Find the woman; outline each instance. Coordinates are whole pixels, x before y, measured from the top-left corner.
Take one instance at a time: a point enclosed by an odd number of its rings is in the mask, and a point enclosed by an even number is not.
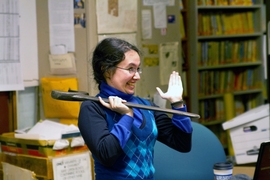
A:
[[[92,64],[94,74],[94,78],[98,85],[100,91],[98,95],[100,103],[89,101],[84,101],[81,106],[79,117],[78,126],[85,141],[94,158],[96,180],[111,180],[142,179],[153,180],[155,170],[153,164],[153,150],[156,139],[172,148],[181,152],[189,152],[191,148],[191,140],[192,130],[191,121],[189,117],[178,115],[173,115],[171,119],[166,113],[127,107],[124,102],[128,102],[156,106],[153,103],[144,99],[134,95],[136,82],[140,79],[140,53],[138,48],[123,40],[114,38],[107,38],[100,42],[95,49],[93,53]],[[161,97],[170,101],[173,109],[181,111],[186,111],[186,107],[183,103],[182,97],[183,89],[181,79],[177,72],[171,72],[167,93],[163,93],[160,88],[156,88]],[[104,102],[101,98],[109,98],[109,103]]]

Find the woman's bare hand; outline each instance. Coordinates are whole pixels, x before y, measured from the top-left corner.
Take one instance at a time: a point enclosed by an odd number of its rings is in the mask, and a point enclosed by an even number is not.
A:
[[[166,99],[170,101],[171,103],[182,100],[183,88],[182,84],[181,77],[180,77],[178,72],[173,71],[171,75],[170,76],[167,92],[165,93],[158,87],[156,88],[158,92],[163,99]]]
[[[127,101],[120,98],[121,97],[113,96],[109,96],[108,101],[109,99],[109,103],[105,102],[101,97],[98,97],[101,104],[107,108],[111,109],[111,110],[119,113],[123,115],[124,114],[126,114],[132,117],[133,117],[133,112],[132,108],[127,107],[124,103]]]

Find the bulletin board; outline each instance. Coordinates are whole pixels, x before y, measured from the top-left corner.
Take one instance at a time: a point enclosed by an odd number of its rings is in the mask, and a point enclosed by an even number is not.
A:
[[[86,14],[86,22],[85,27],[77,27],[76,23],[74,27],[75,43],[75,52],[74,52],[76,68],[76,73],[63,75],[55,75],[51,73],[50,63],[49,59],[50,49],[49,19],[48,0],[43,0],[41,1],[36,1],[37,30],[38,40],[38,58],[39,80],[45,77],[75,78],[77,78],[78,82],[78,90],[81,91],[88,92],[92,96],[96,95],[98,90],[97,86],[93,79],[93,75],[91,65],[91,55],[93,50],[97,43],[97,36],[96,27],[95,12],[93,7],[95,6],[95,2],[86,0],[84,2],[84,8],[74,9],[74,18],[76,14]],[[43,109],[42,93],[40,87],[39,91],[40,111],[40,118],[44,119],[45,117]]]
[[[163,1],[154,1],[144,0],[139,2],[138,15],[139,13],[139,21],[138,25],[140,30],[141,38],[140,40],[144,55],[142,59],[142,66],[143,72],[141,76],[140,87],[137,92],[144,97],[152,97],[156,92],[156,87],[160,87],[166,93],[168,85],[163,82],[160,78],[165,78],[165,82],[169,80],[167,73],[171,74],[171,70],[165,74],[160,70],[163,66],[159,59],[162,53],[160,55],[160,49],[162,52],[163,45],[172,45],[172,51],[178,53],[173,55],[177,58],[177,65],[178,65],[176,70],[180,73],[182,68],[181,61],[181,43],[180,30],[179,15],[180,13],[178,1],[173,1],[169,0]],[[155,18],[155,13],[158,14],[159,12],[154,12],[154,2],[160,3],[161,2],[165,2],[169,4],[166,5],[165,12],[160,12],[161,13],[165,13],[165,16],[159,18],[165,18],[166,28],[155,28],[157,27],[161,27],[165,24],[159,24]],[[142,30],[145,28],[151,29],[147,31]],[[158,6],[161,4],[158,4],[156,10],[160,10]],[[178,46],[174,46],[175,43]],[[167,50],[163,50],[163,54],[164,52]],[[178,49],[173,49],[176,47]]]
[[[139,48],[143,49],[145,45],[148,46],[153,44],[154,48],[164,43],[178,43],[177,60],[179,72],[181,72],[181,49],[180,28],[179,17],[180,9],[179,11],[178,1],[173,1],[169,0],[175,4],[171,6],[166,6],[166,21],[167,27],[162,29],[156,28],[154,26],[153,11],[153,5],[144,6],[143,2],[155,2],[153,1],[138,1],[138,9],[137,40]],[[85,0],[85,9],[81,11],[86,12],[87,22],[86,28],[75,28],[75,52],[77,71],[75,75],[78,79],[79,85],[79,90],[89,92],[90,95],[95,95],[98,89],[93,79],[93,75],[90,62],[91,62],[90,56],[98,41],[97,22],[96,11],[95,13],[96,1]],[[37,11],[37,18],[38,40],[39,78],[51,76],[48,58],[49,50],[49,33],[48,10],[48,0],[36,1]],[[143,72],[136,88],[136,94],[146,98],[149,95],[153,96],[156,91],[156,87],[159,86],[165,93],[167,89],[167,85],[161,85],[160,80],[160,65],[155,66],[145,67],[142,65]],[[151,15],[151,32],[152,36],[148,39],[142,39],[142,10],[149,10]],[[147,56],[150,57],[154,56],[154,60],[157,55],[153,55]],[[173,17],[172,19],[168,17]],[[144,59],[142,59],[143,64]]]
[[[56,75],[52,74],[50,70],[49,58],[50,48],[49,20],[48,0],[43,0],[41,1],[36,1],[37,15],[37,19],[38,41],[38,49],[39,53],[38,54],[39,78],[56,76]],[[74,77],[78,78],[79,90],[89,92],[88,82],[88,78],[90,75],[88,71],[89,63],[89,46],[88,42],[89,42],[88,38],[89,24],[86,24],[86,28],[80,28],[74,27],[75,41],[75,53],[74,51],[76,68],[77,70],[75,74],[59,75],[56,77]],[[79,14],[83,13],[87,14],[87,1],[86,1],[83,9],[74,10],[74,13],[79,13]],[[95,41],[94,38],[90,40]]]

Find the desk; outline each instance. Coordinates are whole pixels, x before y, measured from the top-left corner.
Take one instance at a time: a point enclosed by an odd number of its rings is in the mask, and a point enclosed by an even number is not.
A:
[[[253,178],[254,173],[255,169],[255,167],[251,166],[234,166],[233,171],[233,175],[240,174],[245,174],[252,178]]]

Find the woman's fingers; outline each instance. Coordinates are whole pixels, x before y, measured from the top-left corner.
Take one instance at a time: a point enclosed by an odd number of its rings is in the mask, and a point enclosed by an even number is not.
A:
[[[120,98],[116,96],[109,96],[108,99],[108,103],[104,101],[101,97],[98,97],[101,104],[107,108],[108,108],[114,111],[118,112],[122,114],[128,112],[130,108],[125,105],[124,103],[127,102],[127,101]]]

